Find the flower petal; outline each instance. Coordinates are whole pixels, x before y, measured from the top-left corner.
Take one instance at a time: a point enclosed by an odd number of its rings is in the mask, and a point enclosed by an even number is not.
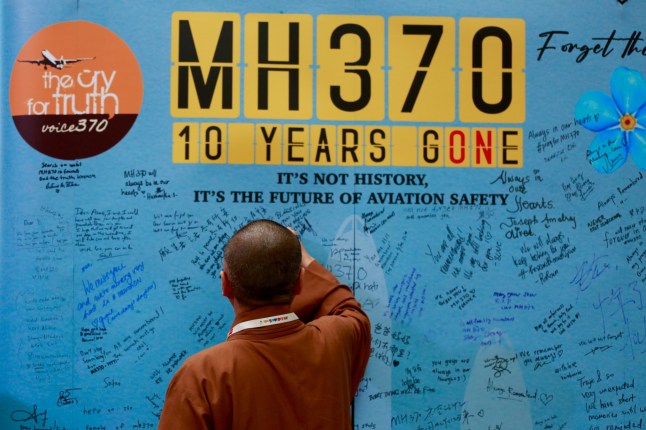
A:
[[[612,129],[599,133],[591,143],[587,152],[588,159],[592,166],[600,173],[612,173],[625,163],[628,151],[625,140],[624,133],[619,129]]]
[[[629,152],[634,163],[642,170],[646,170],[646,130],[640,129],[636,129],[631,134],[629,138]]]
[[[600,131],[619,124],[620,114],[613,99],[609,96],[599,91],[592,90],[584,93],[579,99],[575,107],[574,112],[575,121],[583,126],[587,129],[593,131]]]
[[[643,126],[641,127],[646,127],[646,103],[645,105],[641,107],[635,115],[635,119],[637,120],[637,124]]]
[[[618,67],[613,73],[610,80],[610,88],[614,99],[618,107],[622,114],[628,113],[635,114],[646,102],[646,80],[642,74],[638,71],[624,67]]]

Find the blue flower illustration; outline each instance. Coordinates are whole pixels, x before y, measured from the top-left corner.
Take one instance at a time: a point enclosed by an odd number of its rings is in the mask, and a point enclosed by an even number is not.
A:
[[[618,67],[612,74],[610,81],[611,97],[602,92],[593,90],[585,92],[580,98],[575,107],[575,120],[587,129],[598,133],[590,144],[588,151],[588,158],[592,166],[601,173],[612,173],[624,164],[630,154],[632,161],[641,169],[646,170],[646,81],[643,75],[638,71],[624,67]]]

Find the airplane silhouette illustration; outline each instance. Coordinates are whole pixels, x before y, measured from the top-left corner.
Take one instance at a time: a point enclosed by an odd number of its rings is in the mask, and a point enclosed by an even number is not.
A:
[[[46,69],[50,66],[58,69],[62,69],[69,66],[66,65],[76,63],[82,61],[92,60],[97,57],[89,58],[84,58],[66,59],[62,56],[58,59],[47,49],[41,51],[42,59],[26,60],[22,60],[18,59],[19,63],[20,62],[30,63],[38,65],[43,65]]]

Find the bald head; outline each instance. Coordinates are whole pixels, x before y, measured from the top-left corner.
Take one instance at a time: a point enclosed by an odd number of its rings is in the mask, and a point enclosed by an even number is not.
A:
[[[255,220],[244,226],[233,235],[224,249],[224,270],[230,282],[234,296],[241,302],[251,306],[258,306],[287,304],[291,303],[300,271],[301,253],[300,243],[297,237],[287,228],[271,220]]]

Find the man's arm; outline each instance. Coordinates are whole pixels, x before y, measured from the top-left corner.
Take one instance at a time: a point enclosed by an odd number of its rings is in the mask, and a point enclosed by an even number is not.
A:
[[[304,323],[326,316],[334,316],[346,319],[347,323],[342,324],[345,328],[343,336],[349,338],[348,351],[351,355],[351,385],[352,393],[355,393],[364,374],[371,351],[371,342],[370,321],[348,286],[342,284],[324,267],[312,258],[301,245],[303,254],[302,263],[304,270],[301,277],[301,293],[296,295],[292,304],[292,309]]]
[[[301,277],[301,290],[300,294],[296,295],[292,304],[292,309],[299,317],[303,321],[307,323],[322,316],[339,314],[346,310],[353,310],[365,315],[348,286],[342,284],[324,267],[318,262],[314,260],[304,270]]]
[[[349,287],[339,282],[335,276],[313,258],[301,243],[301,266],[304,270],[301,275],[301,293],[296,295],[292,304],[292,309],[302,321],[307,322],[325,315],[331,315],[340,314],[347,310],[355,311],[361,314],[358,318],[368,320]]]

